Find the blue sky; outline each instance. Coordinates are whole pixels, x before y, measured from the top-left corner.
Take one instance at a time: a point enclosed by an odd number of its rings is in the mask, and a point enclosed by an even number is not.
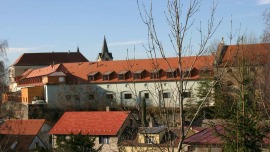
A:
[[[115,60],[126,59],[128,49],[130,56],[138,58],[146,58],[146,52],[142,45],[147,43],[147,30],[140,17],[137,5],[136,0],[55,0],[0,0],[0,39],[6,39],[9,43],[9,49],[7,53],[10,64],[23,53],[30,52],[54,52],[76,51],[77,44],[82,54],[92,61],[96,60],[97,54],[101,51],[104,34],[106,37],[109,49],[113,54]],[[213,38],[219,40],[224,36],[225,42],[229,43],[227,36],[230,31],[230,21],[232,15],[233,29],[238,29],[241,23],[241,30],[250,33],[254,33],[258,36],[262,34],[263,26],[262,13],[266,8],[270,7],[270,0],[218,0],[218,6],[215,19],[217,21],[223,18],[222,23],[216,32]],[[164,13],[166,10],[166,0],[153,0],[154,4],[154,14],[159,36],[164,44],[165,49],[168,56],[174,56],[171,45],[168,40],[168,34],[169,32]],[[195,28],[201,20],[203,25],[207,24],[207,19],[212,1],[210,0],[203,0],[201,4],[200,12],[198,12],[195,18]],[[192,42],[195,46],[198,35],[196,30],[191,30],[189,34],[192,35]],[[151,1],[141,0],[145,3],[149,3]]]

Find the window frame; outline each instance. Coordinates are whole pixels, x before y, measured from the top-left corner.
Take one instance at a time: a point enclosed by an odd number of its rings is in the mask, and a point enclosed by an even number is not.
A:
[[[132,93],[125,93],[124,95],[124,99],[127,100],[132,99]]]

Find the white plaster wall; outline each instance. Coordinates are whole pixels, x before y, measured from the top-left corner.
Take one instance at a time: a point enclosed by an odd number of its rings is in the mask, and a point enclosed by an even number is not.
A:
[[[65,96],[69,95],[73,96],[76,95],[80,96],[80,102],[89,102],[88,96],[91,93],[95,95],[95,100],[98,100],[100,102],[104,102],[106,99],[106,94],[113,94],[114,98],[114,102],[128,106],[138,106],[142,100],[145,93],[149,93],[149,97],[146,101],[147,106],[152,106],[156,107],[160,105],[164,105],[167,107],[171,107],[178,106],[178,100],[179,94],[177,88],[177,82],[167,81],[165,82],[147,82],[125,83],[112,83],[92,84],[70,85],[46,85],[44,86],[46,102],[50,105],[55,105],[57,101],[61,100],[66,101]],[[188,102],[196,103],[197,99],[196,96],[198,85],[198,81],[184,81],[184,91],[191,92],[191,98],[184,98],[184,105]],[[170,95],[170,98],[165,98],[162,100],[161,92],[166,93],[167,91]],[[124,99],[125,94],[132,94],[132,99]]]

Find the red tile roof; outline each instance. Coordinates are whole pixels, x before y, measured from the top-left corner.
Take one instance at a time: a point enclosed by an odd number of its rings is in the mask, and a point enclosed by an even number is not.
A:
[[[32,72],[26,76],[26,78],[30,78],[35,77],[47,75],[51,74],[57,71],[57,69],[62,65],[60,64],[56,64],[58,65],[49,66],[42,68],[32,70]]]
[[[243,59],[248,62],[249,65],[258,65],[267,63],[269,58],[270,52],[270,43],[260,43],[258,44],[253,44],[235,45],[231,45],[225,46],[225,53],[222,59],[220,66],[235,66],[240,64],[241,62],[242,64],[242,59]]]
[[[0,126],[0,134],[20,135],[37,135],[41,128],[45,122],[45,119],[35,119],[23,120],[13,119],[15,120],[9,119],[11,120],[6,120],[2,126]]]
[[[117,135],[118,132],[127,118],[129,114],[129,112],[119,111],[95,111],[93,112],[65,112],[55,125],[50,131],[49,134],[52,134],[65,135],[73,133],[74,134],[78,134],[80,131],[82,134],[97,135]]]
[[[13,66],[31,66],[48,65],[62,63],[81,62],[88,62],[88,60],[79,52],[46,52],[42,53],[25,53],[18,58],[13,64]]]
[[[131,76],[126,77],[125,80],[118,80],[117,74],[124,72],[122,71],[127,71],[125,74],[129,74],[129,70],[132,73],[136,73],[139,71],[147,71],[145,77],[141,79],[137,79],[136,81],[154,81],[150,76],[151,71],[158,69],[162,72],[160,80],[168,80],[166,73],[167,70],[174,72],[178,68],[178,58],[174,57],[175,58],[167,58],[167,63],[165,59],[161,58],[153,59],[155,60],[149,59],[123,60],[108,61],[92,62],[68,63],[64,63],[59,66],[59,64],[55,65],[55,70],[53,70],[50,66],[43,68],[33,70],[26,78],[30,78],[42,76],[47,75],[55,71],[61,72],[61,71],[67,75],[67,79],[70,77],[80,79],[80,81],[88,82],[88,76],[98,74],[98,78],[90,83],[100,83],[121,82],[125,82],[133,81],[133,77]],[[212,69],[214,58],[213,56],[201,56],[199,57],[192,56],[188,57],[182,57],[183,70],[190,69],[196,69],[198,70],[207,68]],[[102,75],[107,75],[109,71],[111,77],[110,80],[103,80]],[[187,79],[195,79],[199,78],[198,73]],[[173,77],[168,79],[173,80]],[[175,70],[170,70],[174,68]]]

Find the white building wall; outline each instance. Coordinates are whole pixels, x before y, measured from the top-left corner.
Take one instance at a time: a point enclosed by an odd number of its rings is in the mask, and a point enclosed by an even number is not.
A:
[[[176,82],[167,81],[165,82],[152,82],[120,83],[114,83],[92,84],[70,85],[48,85],[44,86],[46,102],[50,105],[56,105],[60,101],[66,101],[66,97],[70,96],[71,100],[75,100],[75,96],[79,96],[81,102],[90,102],[96,100],[99,102],[104,102],[108,101],[109,95],[113,96],[113,102],[127,106],[138,106],[144,97],[147,96],[146,102],[147,106],[152,106],[156,107],[160,105],[162,106],[171,107],[178,106],[178,100],[179,95]],[[191,102],[197,101],[196,95],[198,87],[198,81],[184,81],[184,92],[191,92],[191,97],[184,99],[184,104]],[[90,98],[91,94],[95,98],[93,99]],[[164,97],[164,100],[161,98]]]

